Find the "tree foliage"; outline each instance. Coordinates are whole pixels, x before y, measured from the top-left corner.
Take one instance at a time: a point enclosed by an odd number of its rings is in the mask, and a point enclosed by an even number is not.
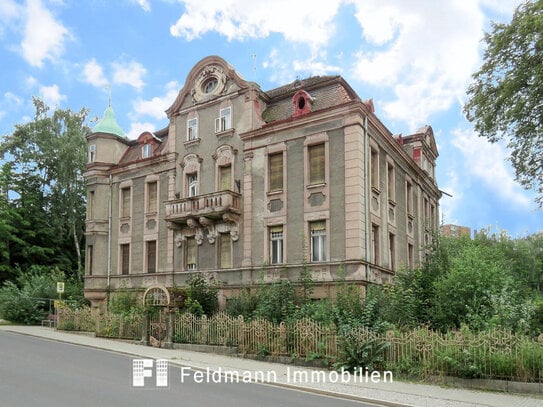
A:
[[[516,178],[525,189],[535,189],[538,194],[536,201],[543,207],[543,101],[543,0],[525,1],[516,10],[511,22],[507,24],[492,23],[492,32],[485,34],[484,41],[486,45],[483,66],[473,75],[474,81],[468,88],[468,101],[464,108],[467,117],[474,125],[478,134],[492,142],[505,140],[511,151],[511,161],[516,173]]]
[[[34,98],[35,114],[33,120],[27,123],[16,125],[13,134],[4,136],[0,144],[0,158],[2,162],[0,173],[0,233],[2,237],[0,244],[0,282],[13,278],[15,270],[26,270],[35,265],[56,267],[82,279],[82,252],[80,246],[83,238],[85,213],[85,185],[83,177],[86,161],[86,136],[90,130],[85,124],[87,109],[82,109],[78,112],[60,109],[52,111],[39,98]]]

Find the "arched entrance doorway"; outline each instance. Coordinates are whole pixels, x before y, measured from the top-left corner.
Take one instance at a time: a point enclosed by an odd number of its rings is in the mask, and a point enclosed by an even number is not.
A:
[[[171,347],[171,320],[169,311],[170,299],[169,291],[163,286],[157,285],[146,288],[143,297],[143,303],[145,308],[146,330],[144,341],[154,347]]]

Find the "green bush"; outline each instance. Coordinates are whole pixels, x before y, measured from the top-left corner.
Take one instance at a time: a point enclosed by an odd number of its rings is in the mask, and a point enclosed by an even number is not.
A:
[[[217,294],[218,294],[218,288],[216,285],[210,284],[202,274],[196,274],[187,281],[186,293],[187,297],[185,301],[185,308],[189,305],[197,303],[201,306],[203,313],[208,316],[212,315],[218,310],[219,306]]]

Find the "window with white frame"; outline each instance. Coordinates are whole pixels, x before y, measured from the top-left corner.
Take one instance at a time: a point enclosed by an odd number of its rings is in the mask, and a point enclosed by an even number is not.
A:
[[[215,123],[215,132],[217,133],[225,131],[231,128],[232,128],[232,118],[231,116],[232,112],[231,107],[227,107],[227,108],[220,109],[220,114],[218,118],[216,118]]]
[[[279,264],[283,263],[283,226],[282,225],[278,226],[274,226],[269,228],[270,250],[270,264]]]
[[[187,193],[188,197],[193,197],[198,195],[198,177],[197,173],[189,173],[191,174],[187,174]]]
[[[198,139],[198,119],[196,118],[192,118],[187,121],[187,141],[195,140]]]
[[[318,221],[310,223],[311,249],[311,262],[317,262],[326,261],[326,221]]]
[[[141,157],[144,158],[148,158],[152,156],[152,148],[151,144],[143,144],[141,148]]]

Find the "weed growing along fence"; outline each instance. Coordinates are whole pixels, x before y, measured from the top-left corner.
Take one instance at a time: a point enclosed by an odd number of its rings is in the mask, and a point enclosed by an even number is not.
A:
[[[240,353],[262,355],[279,355],[310,359],[322,358],[337,367],[379,369],[389,370],[398,375],[424,378],[432,375],[511,380],[529,382],[543,382],[543,335],[533,338],[498,329],[484,332],[456,331],[443,334],[424,327],[405,332],[391,331],[381,334],[364,328],[326,326],[306,318],[290,323],[275,324],[262,319],[246,320],[241,316],[235,318],[221,312],[209,318],[196,316],[186,313],[173,315],[173,342],[237,347]],[[60,311],[58,329],[95,331],[97,336],[131,339],[141,339],[142,319],[140,314],[90,316],[90,309],[72,310],[64,309]]]

